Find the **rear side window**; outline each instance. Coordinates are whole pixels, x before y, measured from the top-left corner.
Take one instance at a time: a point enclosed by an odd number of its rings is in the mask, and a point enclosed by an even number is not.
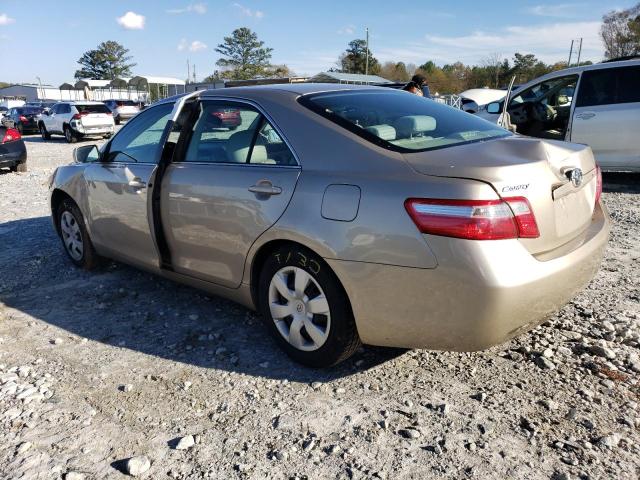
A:
[[[475,116],[407,92],[381,89],[379,90],[345,91],[317,94],[300,97],[300,103],[323,116],[371,142],[388,149],[401,152],[410,152],[423,151],[512,135],[509,132]]]
[[[266,164],[292,166],[296,165],[296,161],[288,147],[278,133],[260,113],[250,105],[228,102],[214,101],[200,103],[198,117],[192,129],[184,161],[189,162],[219,163],[230,164]]]
[[[78,111],[78,113],[85,114],[100,114],[98,113],[106,114],[111,112],[106,105],[102,104],[90,104],[86,105],[80,104],[76,104],[75,107]]]
[[[640,102],[640,66],[631,66],[606,69],[592,70],[583,72],[578,94],[577,107],[582,107],[626,103]]]

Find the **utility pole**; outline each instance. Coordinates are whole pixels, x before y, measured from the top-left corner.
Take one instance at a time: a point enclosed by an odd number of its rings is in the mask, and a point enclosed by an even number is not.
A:
[[[369,61],[369,30],[367,26],[366,31],[366,56],[365,71],[365,75],[368,75]]]
[[[193,68],[193,82],[196,83],[196,66],[194,63]]]
[[[579,46],[577,62],[577,65],[580,65],[580,61],[581,53],[583,38],[581,37],[580,39]]]
[[[188,71],[187,78],[187,83],[189,83],[191,78],[190,69],[190,64],[188,58],[186,62],[187,64],[187,73]]]
[[[573,52],[574,40],[571,41],[571,46],[570,50],[569,57],[567,64],[567,67],[570,67],[571,63],[572,54]]]

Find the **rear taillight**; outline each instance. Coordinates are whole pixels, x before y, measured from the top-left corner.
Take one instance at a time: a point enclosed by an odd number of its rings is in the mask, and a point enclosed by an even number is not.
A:
[[[80,119],[89,114],[86,112],[80,112],[82,113],[77,113],[72,116],[72,119],[76,120],[80,120]]]
[[[19,120],[23,123],[28,123],[29,120],[25,116],[21,115],[19,118]]]
[[[111,112],[107,112],[106,115],[111,116],[113,116],[113,113]]]
[[[595,201],[595,205],[597,205],[600,200],[602,192],[602,183],[603,185],[602,176],[602,172],[600,166],[596,166],[596,190]]]
[[[1,142],[2,144],[18,140],[22,137],[21,136],[18,130],[11,128],[6,129],[6,130]]]
[[[492,240],[516,238],[534,238],[539,236],[537,225],[533,213],[527,200],[523,197],[512,197],[502,200],[456,200],[434,199],[409,199],[405,201],[405,208],[420,231],[427,234],[475,240]]]

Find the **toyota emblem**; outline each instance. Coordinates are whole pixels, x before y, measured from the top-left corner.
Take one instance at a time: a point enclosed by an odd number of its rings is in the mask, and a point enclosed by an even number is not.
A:
[[[583,177],[582,170],[579,168],[575,168],[566,173],[574,187],[579,187],[582,183]]]

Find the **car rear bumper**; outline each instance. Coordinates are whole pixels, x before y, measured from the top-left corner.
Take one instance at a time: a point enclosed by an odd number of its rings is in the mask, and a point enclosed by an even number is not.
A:
[[[90,127],[86,127],[79,125],[74,125],[73,130],[78,134],[84,136],[100,135],[113,134],[115,129],[114,125],[100,126]]]
[[[605,207],[597,206],[591,224],[571,251],[551,260],[541,261],[530,254],[518,240],[474,241],[431,236],[426,237],[439,262],[435,269],[411,268],[327,259],[347,290],[362,341],[367,344],[398,347],[461,351],[481,350],[503,342],[540,324],[552,313],[565,304],[592,279],[599,267],[607,243],[610,225]]]

